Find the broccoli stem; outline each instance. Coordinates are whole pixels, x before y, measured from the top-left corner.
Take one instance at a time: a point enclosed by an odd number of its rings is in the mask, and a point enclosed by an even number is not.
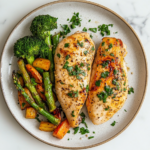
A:
[[[26,57],[28,64],[32,65],[35,59],[34,56],[28,56]]]
[[[44,109],[45,109],[45,103],[42,102],[42,100],[36,90],[34,86],[35,85],[32,85],[29,74],[27,72],[25,68],[25,65],[23,60],[21,59],[19,59],[18,62],[18,66],[24,80],[25,84],[25,85],[30,91],[37,104]]]
[[[34,101],[35,100],[32,100],[22,87],[20,83],[18,77],[17,79],[17,75],[14,71],[13,73],[13,81],[16,87],[16,89],[20,91],[23,96],[24,96],[26,101],[34,108],[41,114],[46,117],[49,121],[55,125],[58,125],[60,122],[60,120],[56,118],[52,115],[50,114],[42,108],[37,105]]]
[[[53,57],[55,54],[56,48],[59,42],[60,34],[61,33],[59,33],[55,34],[53,37],[52,35],[53,48]]]
[[[48,108],[49,106],[49,111],[52,112],[56,109],[55,101],[53,96],[52,87],[52,83],[50,82],[49,73],[50,72],[44,72],[43,75],[44,83],[45,91],[45,95],[47,100]]]

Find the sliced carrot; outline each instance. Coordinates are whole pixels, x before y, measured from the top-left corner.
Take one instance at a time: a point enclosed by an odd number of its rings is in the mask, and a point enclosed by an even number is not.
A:
[[[46,98],[44,94],[45,91],[41,84],[37,84],[36,87],[36,89],[38,93],[42,99],[42,100],[46,101]]]
[[[23,110],[28,107],[30,107],[30,105],[25,99],[23,95],[18,91],[18,98],[21,109]]]
[[[61,113],[59,108],[56,108],[53,112],[54,117],[59,118],[57,119],[61,120]]]
[[[32,77],[35,78],[36,83],[42,83],[42,77],[38,71],[33,67],[29,64],[27,64],[26,67],[27,70]]]
[[[20,75],[19,79],[21,86],[24,87],[24,82],[22,77]]]
[[[44,70],[48,71],[50,67],[50,60],[42,58],[38,58],[34,60],[36,61],[33,62],[33,66],[36,67],[40,68]]]
[[[58,138],[61,139],[63,138],[70,128],[70,126],[68,120],[67,119],[65,120],[59,124],[55,130],[54,129],[53,136]]]

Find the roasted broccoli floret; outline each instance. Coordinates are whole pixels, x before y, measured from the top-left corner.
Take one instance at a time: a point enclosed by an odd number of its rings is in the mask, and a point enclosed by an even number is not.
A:
[[[44,39],[46,44],[50,47],[51,45],[51,38],[50,31],[57,28],[57,18],[53,17],[49,15],[40,15],[36,17],[35,17],[32,22],[31,25],[30,30],[34,36],[38,36],[40,38]]]
[[[39,55],[39,56],[44,58],[48,57],[48,54],[49,48],[44,42],[44,41],[39,39],[39,38],[31,36],[26,36],[18,40],[17,41],[14,46],[14,55],[19,58],[26,58],[27,62],[32,65],[33,62],[35,58],[35,56]]]

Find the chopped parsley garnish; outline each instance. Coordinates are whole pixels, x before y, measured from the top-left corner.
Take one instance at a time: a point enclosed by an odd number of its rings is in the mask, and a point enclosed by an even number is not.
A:
[[[90,18],[88,22],[91,22],[91,20]]]
[[[84,113],[83,112],[79,115],[83,118],[85,118],[86,117]]]
[[[94,136],[90,136],[90,137],[87,138],[90,139],[94,138]]]
[[[67,94],[68,96],[72,98],[75,97],[75,98],[78,97],[79,91],[78,93],[78,89],[77,91],[72,91]]]
[[[83,120],[80,122],[84,124],[86,128],[88,128],[87,123],[85,121],[85,117],[81,119]]]
[[[108,60],[104,62],[103,61],[102,66],[103,68],[107,67],[109,63],[109,60]]]
[[[57,56],[60,58],[61,56],[58,52]]]
[[[93,52],[95,49],[93,45],[91,49]]]
[[[123,85],[124,85],[125,87],[126,83],[125,81]]]
[[[128,110],[124,109],[125,112],[128,112],[126,111]]]
[[[24,107],[26,103],[22,103],[22,107]]]
[[[117,79],[113,79],[112,82],[112,84],[117,85],[119,85],[119,82],[118,84]]]
[[[114,57],[114,54],[112,53],[109,54]]]
[[[109,106],[105,108],[105,111],[109,110],[110,107]]]
[[[81,47],[83,47],[83,42],[80,43],[78,39],[77,42],[77,44]]]
[[[97,95],[100,100],[103,100],[103,103],[106,103],[106,98],[107,100],[108,94],[105,92],[100,92],[102,93],[98,94]]]
[[[11,65],[13,64],[8,64]]]
[[[89,85],[87,85],[86,87],[86,91],[88,94],[89,89]]]
[[[41,122],[41,120],[39,118],[39,114],[36,114],[38,115],[34,118],[39,122]]]
[[[103,56],[106,56],[104,53]]]
[[[38,84],[35,82],[35,78],[32,78],[30,79],[33,86],[36,86]]]
[[[102,46],[106,45],[105,44],[105,42],[102,42]]]
[[[88,51],[86,51],[82,52],[86,55],[87,55]]]
[[[59,83],[64,84],[62,81]]]
[[[75,134],[79,131],[79,127],[75,127],[74,129],[73,127],[74,133]]]
[[[109,49],[105,49],[106,53]]]
[[[79,16],[79,12],[75,13],[74,11],[74,14],[71,19],[70,22],[72,22],[71,27],[73,29],[77,27],[75,26],[81,26],[81,21],[82,21],[80,17]]]
[[[61,27],[62,27],[64,31],[62,31],[60,32],[61,36],[64,36],[71,32],[71,31],[68,25],[61,25]]]
[[[67,60],[69,59],[70,55],[68,55],[64,58]]]
[[[84,83],[83,85],[80,84],[81,89],[85,88],[84,87]]]
[[[64,47],[69,47],[70,44],[69,43],[65,43]]]
[[[94,36],[90,34],[90,38],[92,39],[93,37]]]
[[[132,86],[130,89],[129,87],[128,94],[134,93],[134,90]]]
[[[111,125],[111,126],[115,126],[116,122],[115,120]]]
[[[87,28],[85,26],[82,31],[87,32]]]
[[[103,72],[101,74],[102,79],[103,78],[105,78],[109,76],[109,72],[107,71]]]
[[[110,34],[109,26],[113,27],[113,24],[105,25],[107,24],[103,24],[98,26],[98,31],[100,31],[101,35],[104,36],[106,32],[107,35],[111,35]]]
[[[113,60],[112,58],[111,62],[115,62],[114,58]]]
[[[67,69],[69,63],[70,62],[66,61],[63,67],[65,69]]]
[[[95,134],[95,131],[93,131],[93,134]]]
[[[96,86],[100,86],[101,82],[103,81],[101,80],[97,80],[95,83]]]
[[[72,87],[74,86],[70,84],[69,86]]]
[[[114,32],[114,34],[117,34],[119,32]]]
[[[90,66],[89,68],[90,64],[87,64],[87,68],[88,72],[90,69]]]
[[[68,137],[68,142],[70,140]]]
[[[123,88],[124,92],[128,89],[124,88],[124,90]]]
[[[89,130],[84,128],[83,126],[81,129],[80,127],[80,132],[82,135],[90,132],[89,131]]]
[[[74,112],[75,111],[72,111],[71,116],[74,117],[75,117]]]
[[[67,133],[70,133],[70,131],[69,129]]]
[[[115,68],[113,72],[115,76],[118,72],[118,70],[117,71]]]
[[[69,18],[66,20],[69,21]]]
[[[113,90],[114,89],[110,88],[110,86],[106,85],[104,88],[106,92],[109,96],[113,94]]]
[[[95,33],[97,32],[97,28],[89,28],[89,30]]]
[[[111,44],[113,43],[109,44],[109,49],[110,49],[114,46]]]
[[[84,67],[84,63],[82,63],[81,62],[80,67]]]

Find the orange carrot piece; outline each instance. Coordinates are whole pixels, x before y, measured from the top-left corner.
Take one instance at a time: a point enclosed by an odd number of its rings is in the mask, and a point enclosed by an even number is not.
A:
[[[58,138],[61,139],[63,138],[70,128],[70,126],[68,120],[67,119],[65,120],[59,124],[55,130],[54,129],[53,136]]]
[[[35,78],[36,83],[42,83],[42,77],[38,71],[33,67],[29,64],[27,64],[26,67],[27,70],[32,77]]]
[[[37,67],[42,69],[48,71],[50,67],[50,60],[42,58],[39,58],[35,59],[33,63],[33,67]]]
[[[41,121],[39,128],[41,131],[50,132],[52,132],[57,126],[49,122]]]
[[[23,95],[18,91],[18,98],[21,109],[23,110],[28,107],[30,107],[30,105],[25,99]]]
[[[19,79],[21,86],[24,87],[24,82],[22,77],[20,75]]]
[[[59,118],[57,119],[61,120],[61,113],[59,108],[56,108],[53,112],[54,117]]]
[[[35,101],[32,96],[29,90],[27,90],[29,89],[25,87],[24,89],[27,95],[34,101]]]
[[[42,100],[46,101],[46,98],[44,94],[45,90],[44,89],[41,85],[42,84],[37,84],[36,87],[36,89],[39,95],[42,99]]]

